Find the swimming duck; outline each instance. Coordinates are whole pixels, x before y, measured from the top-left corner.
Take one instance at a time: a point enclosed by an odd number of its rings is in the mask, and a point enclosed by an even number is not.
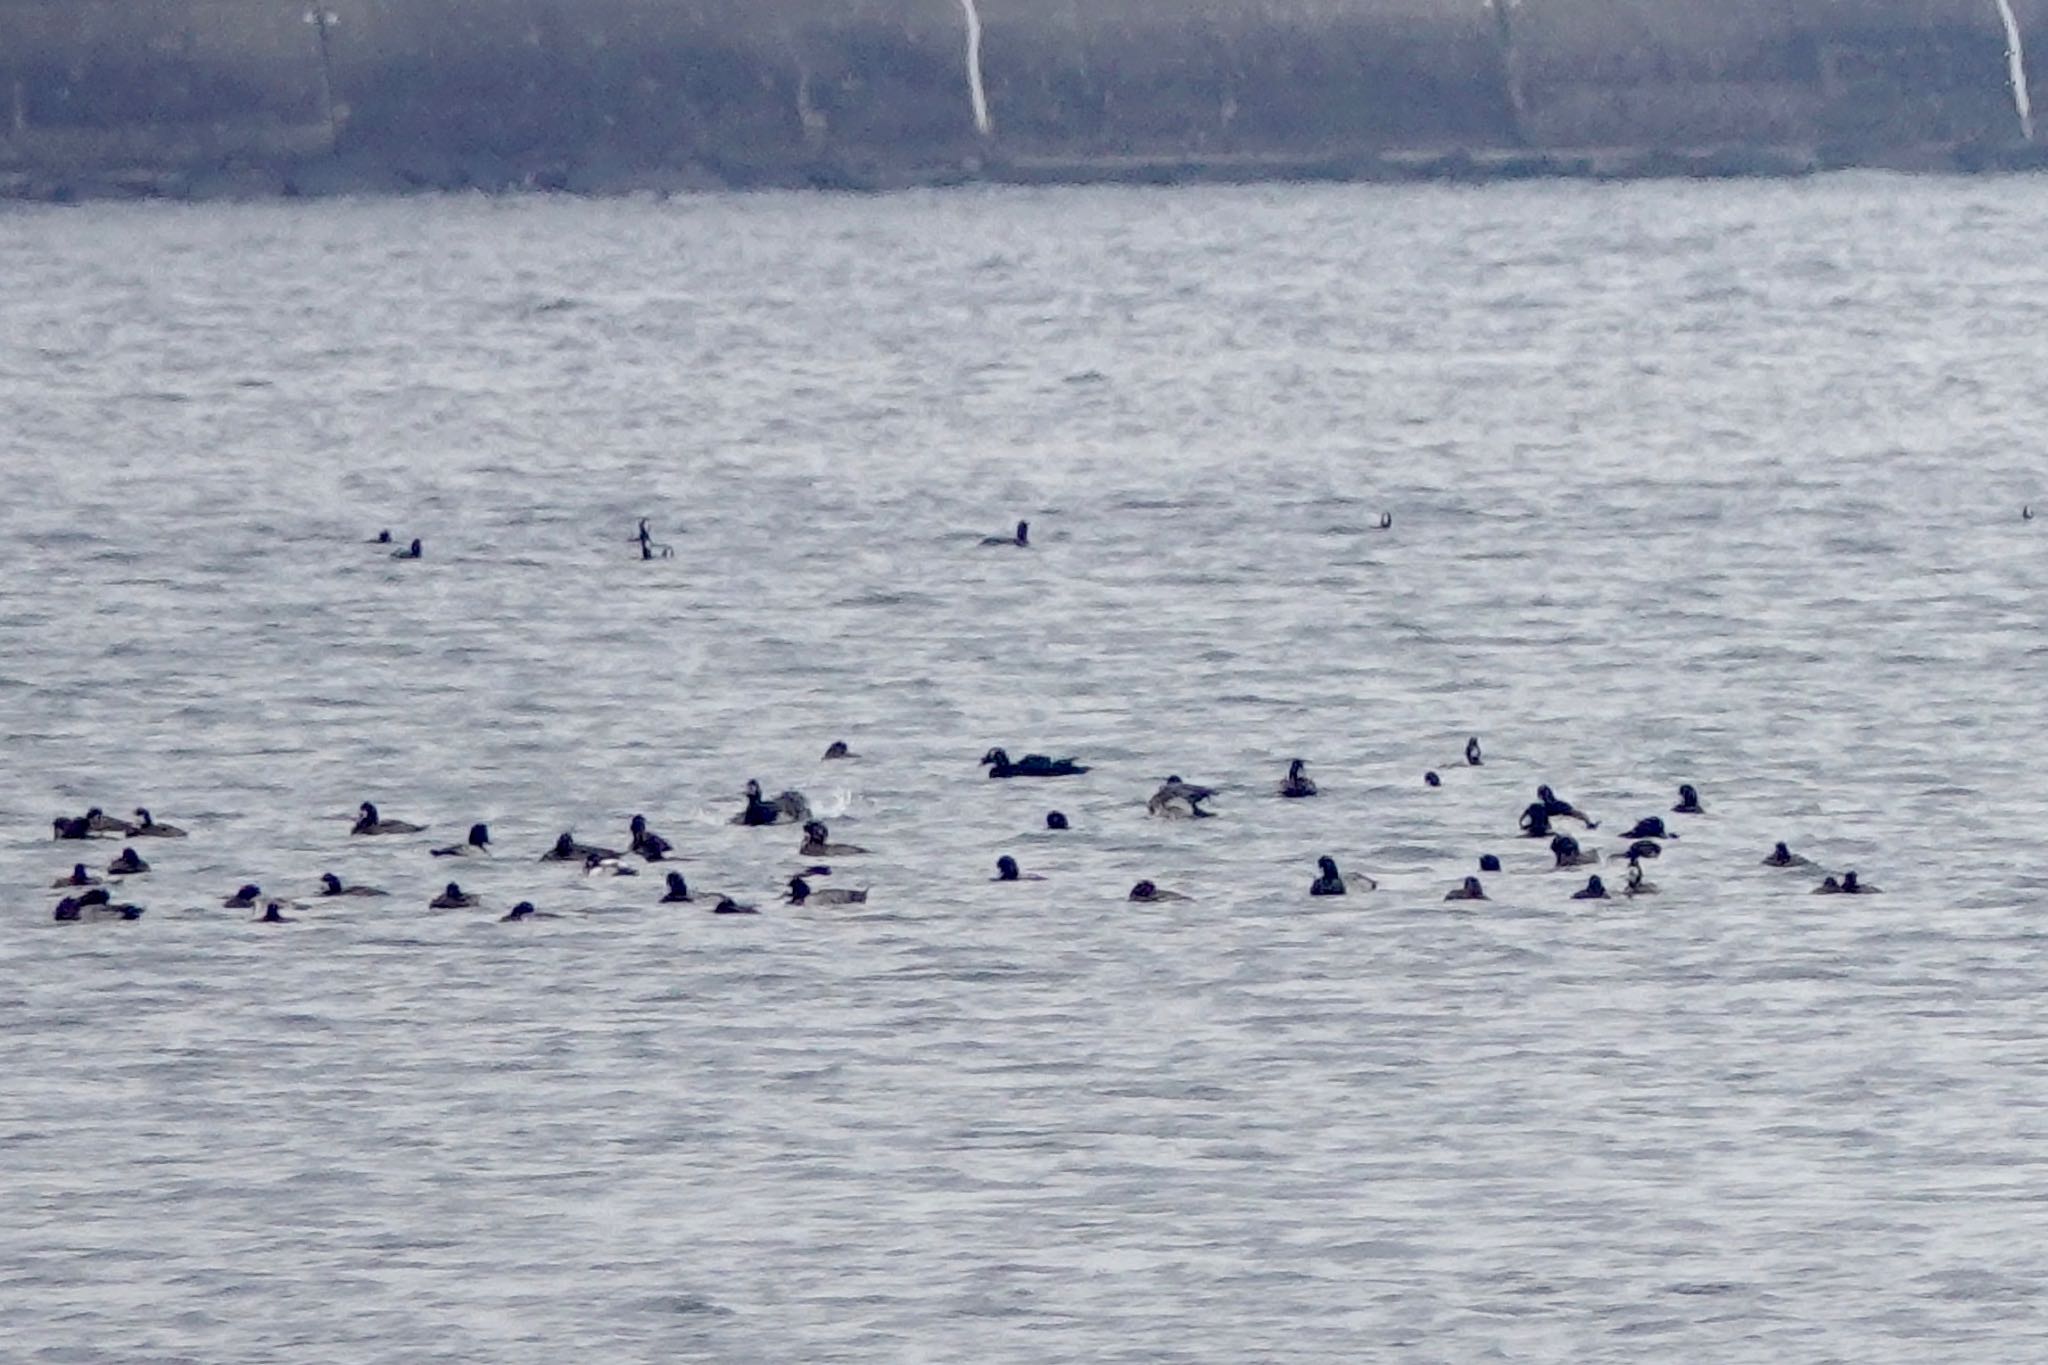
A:
[[[1656,841],[1646,839],[1637,841],[1623,849],[1620,856],[1630,860],[1656,859],[1662,857],[1662,848]]]
[[[1003,855],[997,859],[997,875],[994,880],[1000,882],[1015,882],[1024,880],[1041,881],[1046,879],[1038,874],[1022,874],[1016,860],[1011,855]]]
[[[690,892],[683,874],[678,871],[669,871],[666,878],[666,893],[661,898],[661,903],[689,903],[694,899]]]
[[[1287,775],[1279,789],[1279,795],[1284,798],[1297,799],[1308,798],[1318,795],[1317,785],[1305,775],[1305,761],[1297,758],[1291,761]]]
[[[1084,774],[1090,769],[1071,757],[1055,759],[1042,754],[1028,754],[1021,760],[1013,762],[1002,747],[989,749],[980,762],[990,768],[990,779],[1003,779],[1029,777],[1055,777]]]
[[[585,876],[624,877],[638,876],[637,870],[629,866],[622,865],[616,856],[608,858],[593,850],[584,859],[583,869]]]
[[[786,900],[792,905],[802,906],[812,902],[823,905],[866,903],[869,892],[865,889],[837,889],[813,890],[805,879],[800,876],[790,879]]]
[[[1675,839],[1679,837],[1676,833],[1668,832],[1662,818],[1653,816],[1640,820],[1630,829],[1624,833],[1623,837],[1631,840],[1644,839]]]
[[[1382,531],[1386,531],[1391,529],[1393,525],[1393,516],[1391,512],[1383,512],[1380,517],[1377,528]]]
[[[75,898],[66,898],[59,901],[53,911],[53,920],[57,922],[93,922],[123,920],[130,921],[140,918],[145,908],[129,904],[97,903],[88,905]]]
[[[1184,782],[1178,775],[1170,775],[1148,801],[1148,810],[1152,815],[1170,818],[1212,818],[1213,812],[1202,809],[1202,803],[1215,797],[1212,789]]]
[[[1600,877],[1596,875],[1590,877],[1586,887],[1574,893],[1572,899],[1577,900],[1598,900],[1611,898]]]
[[[379,534],[368,543],[379,545],[389,545],[394,543],[392,534],[389,529],[382,529]]]
[[[479,904],[479,897],[471,893],[464,892],[458,883],[450,881],[442,893],[429,902],[429,908],[436,909],[469,908]]]
[[[431,856],[439,858],[448,857],[486,856],[490,854],[490,836],[487,825],[480,823],[471,826],[464,843],[431,850]]]
[[[1442,780],[1439,774],[1433,770],[1425,772],[1424,778],[1425,785],[1431,788],[1441,788]]]
[[[1465,761],[1468,766],[1480,766],[1484,763],[1479,738],[1475,736],[1468,739],[1465,749]]]
[[[352,827],[351,834],[361,836],[398,835],[422,832],[425,826],[402,821],[381,819],[376,806],[368,801],[359,806],[359,818]]]
[[[1055,810],[1048,812],[1046,819],[1046,829],[1054,831],[1061,831],[1068,830],[1070,826],[1067,816],[1062,812]]]
[[[540,861],[571,861],[582,863],[595,853],[599,858],[616,860],[621,855],[616,851],[594,846],[583,845],[576,841],[571,832],[563,832],[547,853],[542,854]]]
[[[1345,883],[1333,858],[1324,855],[1318,861],[1320,875],[1312,882],[1309,893],[1313,897],[1326,897],[1345,896],[1347,892]]]
[[[1792,853],[1785,842],[1780,841],[1775,844],[1772,853],[1761,860],[1763,865],[1780,868],[1809,867],[1814,865],[1812,860]]]
[[[647,862],[661,862],[672,850],[672,846],[667,840],[650,830],[644,815],[636,814],[629,823],[629,832],[631,836],[629,851],[639,855]]]
[[[185,830],[172,825],[155,822],[149,810],[145,808],[137,808],[134,812],[137,822],[129,827],[129,834],[133,837],[156,837],[179,838],[187,837]]]
[[[1488,854],[1481,857],[1479,865],[1482,872],[1497,873],[1503,869],[1499,858],[1495,855]]]
[[[1840,893],[1847,895],[1866,895],[1881,894],[1880,888],[1860,883],[1858,875],[1855,871],[1847,871],[1843,876],[1840,885]]]
[[[133,833],[133,827],[126,821],[107,816],[101,808],[93,807],[86,811],[84,818],[90,832],[94,834],[110,834],[126,838]]]
[[[1488,899],[1478,878],[1474,876],[1466,876],[1460,886],[1447,893],[1444,898],[1447,901],[1483,901]]]
[[[1550,846],[1554,856],[1554,869],[1564,869],[1587,865],[1595,865],[1600,861],[1597,852],[1583,850],[1575,838],[1565,835],[1559,835],[1552,839]]]
[[[822,761],[831,761],[855,759],[860,756],[852,752],[845,741],[835,741],[828,746],[823,755]]]
[[[297,922],[296,917],[288,917],[282,914],[282,909],[279,902],[272,901],[267,904],[263,915],[255,922],[272,924],[291,923]]]
[[[1696,789],[1690,783],[1679,787],[1679,803],[1673,807],[1673,813],[1690,814],[1704,814]]]
[[[1151,880],[1144,880],[1137,883],[1132,889],[1128,897],[1130,901],[1142,903],[1159,903],[1171,901],[1185,901],[1190,899],[1181,893],[1160,889]]]
[[[53,889],[79,887],[101,886],[101,880],[89,874],[84,863],[75,864],[71,873],[54,881],[52,885]]]
[[[223,907],[228,908],[253,908],[261,898],[261,888],[255,884],[245,884],[223,900]]]
[[[1813,894],[1820,895],[1830,895],[1841,894],[1842,888],[1834,875],[1829,875],[1824,878],[1823,883],[1814,890]]]
[[[653,541],[649,527],[649,518],[639,518],[636,538],[643,561],[653,560],[658,554],[660,558],[669,559],[674,557],[674,549],[672,545]]]
[[[710,913],[722,915],[752,915],[760,913],[756,907],[735,902],[730,896],[720,896]]]
[[[808,804],[799,792],[785,790],[772,801],[764,800],[759,782],[749,779],[744,790],[746,806],[730,823],[745,826],[763,826],[806,819],[810,816]]]
[[[128,876],[146,874],[149,870],[149,864],[138,855],[132,847],[123,849],[122,853],[110,863],[107,870],[109,876]]]
[[[1625,889],[1625,894],[1631,897],[1646,895],[1658,894],[1659,888],[1646,880],[1639,862],[1632,857],[1628,864]]]
[[[538,918],[559,918],[559,916],[551,912],[538,911],[530,901],[520,901],[498,922],[515,922]]]
[[[1020,520],[1017,524],[1014,534],[1008,537],[994,536],[984,537],[980,542],[983,547],[1006,547],[1029,548],[1029,522]]]
[[[1538,799],[1551,819],[1570,818],[1579,820],[1588,830],[1598,828],[1597,823],[1569,803],[1557,797],[1550,786],[1542,785],[1537,788]]]
[[[866,848],[852,845],[838,845],[830,842],[828,828],[823,821],[811,820],[804,825],[805,838],[798,851],[802,857],[840,857],[861,855],[869,852]]]
[[[1535,801],[1526,807],[1519,820],[1519,826],[1524,836],[1532,838],[1548,838],[1552,833],[1550,814],[1544,803]]]
[[[364,886],[346,886],[339,877],[331,873],[322,874],[320,895],[324,897],[382,897],[387,895],[386,891]]]
[[[423,551],[421,539],[414,538],[406,549],[392,552],[390,557],[395,560],[417,560],[423,558]]]
[[[59,816],[53,820],[53,838],[60,841],[73,840],[83,840],[92,837],[92,832],[87,821],[81,817],[76,818]]]

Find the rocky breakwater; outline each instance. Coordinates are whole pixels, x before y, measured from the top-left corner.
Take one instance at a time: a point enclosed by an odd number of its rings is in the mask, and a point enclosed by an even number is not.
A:
[[[0,0],[0,191],[26,196],[263,194],[521,186],[598,192],[742,185],[881,187],[972,179],[1031,181],[1786,173],[1833,165],[2032,166],[2033,33],[2048,54],[2048,0],[1360,0],[453,0]]]

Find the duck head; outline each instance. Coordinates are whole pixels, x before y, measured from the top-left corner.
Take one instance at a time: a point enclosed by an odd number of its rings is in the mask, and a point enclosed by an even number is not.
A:
[[[1050,830],[1065,830],[1069,828],[1068,818],[1062,812],[1055,810],[1048,813],[1046,817],[1046,827]]]
[[[1013,856],[1007,855],[999,857],[996,864],[998,873],[997,881],[1016,881],[1020,879],[1020,868]]]

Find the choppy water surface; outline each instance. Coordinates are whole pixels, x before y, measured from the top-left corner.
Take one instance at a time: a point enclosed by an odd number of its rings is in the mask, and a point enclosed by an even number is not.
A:
[[[1847,178],[1803,185],[1013,192],[594,203],[532,200],[11,211],[0,218],[0,373],[11,495],[0,502],[1,847],[0,1353],[14,1360],[431,1360],[2033,1359],[2043,1348],[2042,592],[2039,456],[2043,182]],[[615,843],[636,811],[677,842],[693,885],[771,903],[797,836],[725,825],[745,779],[800,788],[871,856],[838,863],[871,904],[723,919],[531,860],[562,828]],[[1589,907],[1513,821],[1542,780],[1621,827],[1696,782],[1710,809],[1653,869],[1661,897]],[[138,925],[50,925],[53,814],[146,805],[195,837],[151,844]],[[265,931],[217,903],[243,880],[302,896],[327,869],[395,892]],[[425,852],[488,819],[506,855],[459,871],[484,911],[425,911],[445,872]],[[989,783],[973,761],[992,744],[1083,755],[1096,771],[1063,783]],[[1826,899],[1757,861],[1777,838],[1889,894]],[[1213,822],[1148,820],[1143,798],[1168,771],[1223,788]],[[433,827],[423,839],[350,840],[360,800]],[[1334,903],[1305,898],[1320,853],[1382,886]],[[1440,900],[1485,850],[1508,859],[1484,907]],[[1269,795],[1297,754],[1325,786],[1308,804]],[[643,514],[678,555],[642,564],[626,541]],[[1029,554],[976,547],[1023,515],[1041,544]],[[387,525],[428,553],[401,565],[362,542]],[[1140,876],[1191,894],[1184,906],[1127,905]],[[1001,852],[1048,880],[991,886]],[[520,897],[564,917],[499,925]]]

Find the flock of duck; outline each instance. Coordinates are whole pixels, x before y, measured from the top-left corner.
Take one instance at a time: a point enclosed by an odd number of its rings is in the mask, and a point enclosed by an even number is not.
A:
[[[783,902],[794,906],[863,904],[867,888],[814,887],[834,870],[817,859],[861,857],[867,849],[837,842],[800,792],[788,789],[768,798],[757,781],[749,781],[732,824],[751,827],[802,826],[798,857],[811,861],[786,878]],[[150,873],[150,864],[129,844],[97,875],[82,861],[52,884],[62,895],[52,914],[59,922],[132,921],[144,914],[144,906],[116,896]],[[637,814],[629,821],[624,849],[584,844],[565,831],[539,859],[578,866],[586,877],[634,877],[646,866],[674,863],[675,847]],[[1568,820],[1589,834],[1599,823],[1542,784],[1516,821],[1519,837],[1547,840],[1555,870],[1599,866],[1602,856],[1559,827]],[[183,839],[188,833],[137,807],[133,821],[117,819],[96,806],[80,816],[57,816],[52,825],[57,841]],[[1681,837],[1660,814],[1639,819],[1620,837],[1627,842],[1609,856],[1626,864],[1621,895],[1633,897],[1657,893],[1641,865],[1662,855],[1664,842]],[[1017,760],[997,746],[980,759],[991,779],[1054,779],[1085,775],[1090,769],[1075,758],[1028,754]],[[1217,790],[1170,775],[1146,802],[1149,814],[1166,819],[1210,819]],[[226,909],[260,909],[259,924],[291,924],[301,903],[267,895],[259,883],[246,883],[221,900]],[[1369,876],[1346,877],[1333,857],[1322,856],[1307,894],[1320,898],[1378,889]],[[352,837],[418,836],[427,826],[386,818],[367,800],[359,806]],[[461,842],[427,850],[433,860],[489,858],[496,852],[487,823],[475,823]],[[1304,800],[1320,794],[1302,759],[1294,759],[1274,794],[1285,800]],[[349,884],[332,871],[323,874],[314,899],[385,897],[385,889]],[[426,904],[436,910],[477,908],[481,899],[451,879]],[[1814,894],[1867,895],[1879,891],[1849,871],[1824,877]],[[661,883],[660,904],[698,903],[683,872],[667,865]],[[1132,886],[1127,900],[1147,904],[1189,900],[1147,878]],[[1779,869],[1809,869],[1816,865],[1779,841],[1762,864]],[[1467,875],[1443,897],[1447,901],[1487,901],[1480,875]],[[642,559],[673,557],[673,547],[654,541],[644,518],[634,539]],[[712,914],[757,914],[759,909],[724,894],[702,898]],[[1019,520],[1012,535],[985,537],[982,546],[1030,549],[1029,523]],[[1695,817],[1706,815],[1695,787],[1681,785],[1672,815]],[[1045,881],[1023,871],[1012,855],[996,859],[996,882]],[[1614,895],[1599,873],[1592,873],[1573,901],[1608,900]],[[557,917],[522,899],[501,918],[506,922]],[[1477,768],[1485,763],[1480,741],[1475,736],[1464,746],[1464,764]],[[845,741],[836,741],[822,754],[825,762],[857,759]],[[423,558],[422,542],[417,538],[391,555],[405,561]],[[1068,816],[1055,809],[1044,817],[1049,832],[1070,829]],[[1498,855],[1484,854],[1477,861],[1480,874],[1503,870]],[[387,529],[370,542],[381,547],[399,544]],[[1441,775],[1426,771],[1425,785],[1440,788]],[[1391,529],[1391,514],[1380,517],[1379,530]]]
[[[813,886],[834,874],[831,865],[814,860],[858,858],[869,850],[836,841],[800,792],[788,789],[768,798],[757,781],[748,781],[732,825],[801,827],[803,837],[795,852],[806,864],[785,879],[784,903],[795,906],[864,904],[869,889]],[[628,822],[624,849],[585,844],[565,830],[537,860],[576,866],[587,877],[633,877],[660,869],[658,904],[699,903],[683,872],[674,868],[675,847],[637,814]],[[131,843],[98,874],[79,861],[51,887],[62,894],[52,914],[60,922],[133,921],[145,908],[124,897],[152,868]],[[1559,827],[1568,820],[1589,834],[1599,823],[1544,784],[1516,820],[1519,837],[1546,840],[1556,870],[1599,866],[1603,855]],[[156,820],[147,808],[137,808],[132,821],[111,817],[97,806],[78,816],[59,816],[51,823],[56,841],[184,839],[188,831]],[[1640,819],[1620,836],[1626,842],[1609,856],[1626,867],[1620,894],[1631,897],[1656,894],[1641,865],[1662,856],[1664,844],[1681,836],[1661,814]],[[1073,758],[1031,754],[1013,760],[1003,748],[991,748],[980,760],[990,779],[1054,779],[1085,775],[1090,768]],[[1146,802],[1149,814],[1166,819],[1211,819],[1216,790],[1171,775]],[[259,924],[292,924],[303,905],[247,882],[221,899],[226,909],[260,909]],[[408,837],[426,834],[428,826],[386,817],[368,801],[361,803],[350,831],[353,837]],[[1322,856],[1307,894],[1320,898],[1378,889],[1369,876],[1346,877],[1333,857]],[[426,849],[426,856],[450,866],[457,860],[494,857],[497,851],[487,823],[474,823],[461,842]],[[1287,801],[1319,796],[1305,760],[1294,759],[1273,794]],[[312,899],[386,897],[382,888],[349,884],[331,870],[323,875]],[[451,879],[425,904],[435,910],[478,908],[482,900]],[[1852,871],[1825,877],[1814,894],[1868,895],[1878,891]],[[1186,901],[1189,897],[1147,879],[1136,882],[1126,899],[1146,904]],[[1761,863],[1777,869],[1806,869],[1815,865],[1780,841]],[[1005,853],[996,859],[996,882],[1043,881]],[[1467,875],[1443,897],[1447,901],[1487,901],[1480,876]],[[1707,814],[1695,787],[1682,785],[1671,814],[1695,818]],[[758,908],[722,894],[701,901],[714,914],[757,914]],[[1597,872],[1570,899],[1581,901],[1608,900],[1615,894]],[[506,922],[557,917],[522,899],[500,918]],[[842,740],[824,751],[825,762],[858,758]],[[1485,760],[1477,737],[1466,743],[1465,763],[1478,768]],[[1044,819],[1049,832],[1070,829],[1066,814],[1054,809]],[[1499,856],[1487,853],[1479,858],[1479,873],[1501,872]],[[1424,781],[1438,787],[1442,778],[1430,771]]]

